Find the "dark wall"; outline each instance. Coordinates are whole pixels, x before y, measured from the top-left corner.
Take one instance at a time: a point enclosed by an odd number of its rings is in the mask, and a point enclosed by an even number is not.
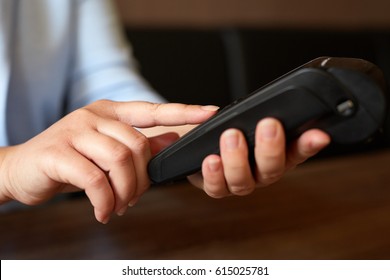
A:
[[[207,31],[161,30],[129,30],[128,35],[133,47],[135,55],[140,65],[140,69],[143,75],[159,93],[166,97],[169,101],[174,102],[226,105],[230,100],[230,92],[229,85],[226,73],[226,60],[223,42],[222,42],[218,31]]]
[[[130,30],[127,33],[141,66],[142,73],[160,93],[166,96],[172,101],[185,100],[190,102],[213,103],[224,103],[238,95],[237,91],[241,90],[241,94],[246,94],[269,82],[288,71],[314,58],[321,56],[335,56],[358,57],[369,60],[377,64],[390,76],[390,32],[337,32],[315,31],[232,29],[210,30],[172,30],[168,29],[158,30]]]

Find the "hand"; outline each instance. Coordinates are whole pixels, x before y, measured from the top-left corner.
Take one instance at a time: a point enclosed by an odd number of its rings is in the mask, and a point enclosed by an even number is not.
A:
[[[1,162],[0,177],[0,202],[11,200],[17,200],[25,204],[34,205],[47,200],[57,193],[78,190],[84,190],[93,205],[96,219],[103,223],[107,223],[112,212],[123,215],[129,204],[134,204],[150,185],[146,170],[147,164],[151,156],[151,149],[158,150],[160,145],[166,145],[171,139],[172,135],[166,134],[148,139],[134,127],[140,128],[161,125],[172,125],[195,124],[202,122],[215,113],[216,108],[212,106],[203,106],[175,104],[155,104],[144,102],[122,102],[99,101],[75,111],[62,119],[40,134],[23,144],[0,149]]]
[[[246,195],[252,192],[255,188],[269,185],[275,182],[281,178],[285,172],[293,168],[318,152],[330,143],[330,137],[325,133],[316,129],[310,130],[302,134],[286,151],[286,147],[284,131],[280,122],[271,118],[267,118],[260,121],[257,126],[255,136],[255,147],[254,149],[256,166],[253,173],[248,160],[248,148],[244,136],[239,130],[233,129],[229,129],[222,134],[220,140],[220,147],[221,155],[210,155],[203,160],[202,168],[202,172],[189,177],[190,182],[196,186],[203,189],[211,197],[219,198],[231,195]]]

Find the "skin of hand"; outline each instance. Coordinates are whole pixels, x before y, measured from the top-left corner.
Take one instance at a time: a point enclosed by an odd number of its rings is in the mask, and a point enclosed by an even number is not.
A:
[[[159,150],[178,138],[177,134],[165,134],[148,138],[137,129],[156,126],[175,126],[189,124],[199,124],[213,115],[218,108],[214,106],[205,106],[174,104],[154,104],[146,102],[115,102],[102,100],[72,112],[35,137],[20,145],[5,147],[0,149],[0,204],[12,200],[16,200],[29,205],[36,205],[49,199],[57,193],[79,190],[84,190],[94,208],[95,218],[102,223],[107,223],[112,213],[123,215],[129,205],[133,205],[147,189],[150,183],[146,169],[153,150]]]
[[[293,143],[286,150],[285,136],[283,128],[281,124],[278,120],[271,118],[266,118],[258,122],[255,134],[255,146],[254,150],[256,165],[253,172],[248,159],[248,149],[246,141],[242,132],[236,129],[228,129],[220,136],[220,149],[221,155],[210,155],[206,157],[202,164],[202,172],[193,175],[188,178],[192,184],[202,189],[210,196],[216,198],[220,198],[232,195],[238,195],[240,196],[250,194],[255,188],[269,185],[277,181],[288,171],[317,153],[329,144],[331,140],[327,134],[317,129],[309,130],[305,132]]]

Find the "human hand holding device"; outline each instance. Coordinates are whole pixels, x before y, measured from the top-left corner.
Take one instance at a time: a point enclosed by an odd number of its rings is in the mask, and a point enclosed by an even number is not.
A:
[[[248,144],[249,160],[241,157],[246,175],[252,179],[246,182],[252,185],[261,178],[261,168],[265,165],[261,161],[260,148],[265,152],[257,142],[261,137],[257,135],[259,119],[271,117],[279,120],[283,126],[288,144],[300,136],[284,160],[289,163],[289,155],[296,153],[308,137],[308,133],[315,137],[320,137],[323,146],[327,145],[325,135],[316,130],[310,130],[316,128],[326,132],[334,142],[347,144],[362,141],[368,138],[380,128],[385,117],[386,107],[384,80],[380,70],[375,65],[360,59],[323,57],[312,61],[289,73],[241,100],[236,101],[222,110],[216,115],[184,136],[178,141],[158,154],[150,161],[148,169],[151,179],[156,183],[163,183],[179,179],[198,171],[202,168],[203,173],[208,173],[203,160],[209,160],[211,155],[223,168],[223,156],[225,149],[220,138],[225,136],[224,131],[235,128],[235,133],[242,132],[241,139],[245,138]],[[253,162],[255,174],[249,174],[248,161]],[[222,182],[226,173],[220,172],[218,182]],[[195,181],[197,185],[202,185],[202,180],[198,177]],[[283,164],[283,159],[279,155],[279,166]],[[225,160],[226,165],[232,165],[229,161]],[[279,172],[276,178],[280,177],[283,172]],[[279,138],[279,147],[283,144]],[[209,177],[208,182],[215,180]]]
[[[308,128],[318,127],[326,131],[335,140],[347,143],[358,141],[370,136],[380,126],[385,110],[383,91],[370,77],[378,76],[377,68],[359,60],[348,60],[347,66],[355,63],[365,71],[351,70],[330,66],[337,61],[323,59],[289,74],[277,81],[274,93],[260,98],[260,103],[240,101],[223,110],[159,154],[149,164],[149,173],[154,181],[168,181],[179,178],[202,168],[202,177],[198,174],[190,176],[190,180],[196,185],[203,188],[210,196],[220,197],[232,194],[246,195],[257,185],[267,185],[279,179],[285,171],[314,154],[329,143],[329,136],[320,130]],[[57,193],[84,189],[94,208],[96,219],[103,223],[107,223],[112,213],[123,214],[129,204],[133,205],[146,190],[150,183],[147,172],[147,164],[151,158],[151,151],[158,151],[177,137],[169,133],[149,138],[133,127],[170,126],[201,123],[215,114],[215,107],[177,104],[153,104],[145,102],[123,102],[99,101],[71,113],[34,138],[20,145],[0,148],[0,204],[13,199],[32,206],[46,201]],[[283,119],[284,110],[267,110],[274,107],[267,105],[261,110],[251,110],[267,103],[289,93],[302,98],[284,103],[287,109],[294,108],[287,119]],[[168,163],[173,160],[187,169],[175,168],[173,173],[166,172],[161,166],[171,168]],[[289,142],[305,130],[286,152],[284,130]],[[296,118],[307,108],[310,113],[298,126]],[[296,79],[293,84],[299,86],[284,88],[284,83],[292,77]],[[314,74],[317,80],[313,85],[314,79],[301,79],[301,75]],[[229,114],[243,104],[250,104],[239,113]],[[326,81],[334,75],[344,77],[339,80],[330,79],[332,87]],[[330,89],[331,98],[318,95]],[[305,83],[314,86],[323,85],[316,92]],[[265,115],[244,115],[251,111]],[[236,122],[236,117],[242,121],[242,112],[245,122]],[[250,157],[255,165],[250,166]],[[305,71],[313,67],[315,71]],[[298,111],[293,105],[298,105]],[[285,124],[295,124],[290,127]]]
[[[35,205],[43,202],[53,197],[56,193],[80,190],[84,190],[94,208],[96,219],[103,223],[107,223],[112,213],[122,215],[127,208],[129,203],[134,204],[150,185],[146,170],[147,164],[151,157],[151,146],[157,149],[166,142],[172,142],[172,135],[166,134],[148,139],[134,127],[147,127],[159,125],[199,124],[215,113],[215,107],[177,104],[155,104],[144,102],[115,102],[102,100],[75,111],[66,116],[43,132],[25,143],[0,149],[0,203],[4,203],[10,200],[16,200],[29,205]]]

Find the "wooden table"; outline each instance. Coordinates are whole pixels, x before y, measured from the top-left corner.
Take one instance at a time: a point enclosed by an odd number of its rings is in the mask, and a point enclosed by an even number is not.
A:
[[[42,206],[0,214],[0,259],[390,259],[390,151],[383,151],[339,158],[315,160],[305,164],[288,174],[279,182],[271,187],[256,190],[254,194],[246,197],[234,197],[218,200],[209,198],[202,192],[184,183],[151,189],[140,202],[123,217],[116,217],[107,225],[100,225],[95,221],[88,201],[83,198],[61,201]]]

